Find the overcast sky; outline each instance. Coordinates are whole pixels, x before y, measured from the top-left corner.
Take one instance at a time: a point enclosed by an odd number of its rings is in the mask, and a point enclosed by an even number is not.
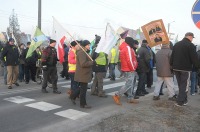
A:
[[[189,31],[194,33],[196,38],[192,41],[197,44],[200,44],[200,30],[195,26],[191,17],[191,11],[194,4],[196,0],[130,0],[42,0],[42,30],[47,36],[52,34],[53,21],[52,16],[56,18],[66,30],[72,34],[76,34],[81,36],[82,38],[92,40],[95,34],[101,34],[104,32],[107,21],[117,30],[121,26],[133,29],[137,29],[142,26],[151,21],[159,19],[163,19],[167,31],[167,24],[170,23],[170,32],[178,35],[179,40],[183,38],[185,33]],[[1,5],[0,12],[0,32],[5,31],[9,24],[8,20],[13,8],[15,12],[18,16],[18,19],[20,26],[21,31],[28,33],[33,34],[34,30],[37,25],[38,4],[38,0],[0,0]],[[174,39],[176,36],[174,34]]]

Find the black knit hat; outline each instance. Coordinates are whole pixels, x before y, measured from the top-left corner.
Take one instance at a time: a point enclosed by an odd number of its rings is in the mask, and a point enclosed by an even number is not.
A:
[[[16,41],[12,38],[9,38],[9,42],[12,42],[10,41],[14,42]]]
[[[91,43],[87,40],[83,40],[85,41],[82,41],[81,45],[84,47],[89,44]]]
[[[27,45],[31,45],[31,42],[27,42]]]
[[[134,43],[134,39],[131,37],[127,37],[126,36],[125,41],[129,46],[132,46]]]
[[[69,44],[71,44],[71,46],[75,47],[77,44],[75,41],[73,41]]]
[[[134,45],[139,45],[139,44],[138,40],[134,40]]]
[[[50,39],[50,44],[56,42],[56,40]]]
[[[142,43],[143,44],[148,44],[147,40],[143,40]]]

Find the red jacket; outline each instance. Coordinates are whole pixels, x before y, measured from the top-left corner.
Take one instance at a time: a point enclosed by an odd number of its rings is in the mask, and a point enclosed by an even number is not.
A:
[[[135,71],[138,65],[137,58],[136,60],[136,55],[133,49],[125,42],[123,42],[120,46],[119,48],[120,52],[121,69],[123,72],[130,72]]]

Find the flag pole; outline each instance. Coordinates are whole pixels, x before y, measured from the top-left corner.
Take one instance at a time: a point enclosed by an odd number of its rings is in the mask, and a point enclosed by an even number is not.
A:
[[[61,24],[60,25],[65,31],[77,44],[83,51],[88,57],[92,62],[93,60],[91,57],[83,48],[74,38]],[[53,17],[53,18],[58,24],[58,21]]]

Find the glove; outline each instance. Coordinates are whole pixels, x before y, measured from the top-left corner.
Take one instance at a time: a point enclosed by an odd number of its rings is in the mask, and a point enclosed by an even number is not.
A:
[[[45,71],[49,70],[48,69],[46,65],[45,65],[41,67],[43,68],[42,69]]]

